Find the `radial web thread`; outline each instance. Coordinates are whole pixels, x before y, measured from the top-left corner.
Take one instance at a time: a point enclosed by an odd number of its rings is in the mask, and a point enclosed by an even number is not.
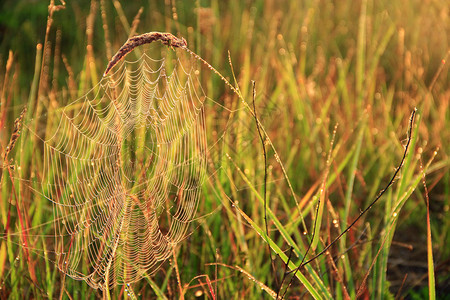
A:
[[[34,182],[34,190],[52,202],[55,226],[54,243],[55,262],[60,270],[72,278],[84,280],[92,287],[102,289],[139,280],[144,273],[150,274],[173,253],[171,249],[185,237],[189,224],[195,216],[202,185],[205,180],[207,143],[205,130],[204,107],[205,97],[192,68],[185,70],[178,59],[172,71],[166,71],[167,60],[154,60],[144,53],[136,62],[122,61],[86,95],[64,107],[53,116],[54,122],[47,121],[46,130],[35,134],[42,144],[43,170],[40,180]]]

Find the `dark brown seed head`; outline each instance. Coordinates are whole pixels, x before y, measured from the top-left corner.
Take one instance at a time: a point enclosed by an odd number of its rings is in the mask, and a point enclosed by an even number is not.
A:
[[[104,76],[122,59],[130,52],[135,48],[141,45],[151,43],[155,41],[161,41],[165,45],[176,48],[183,48],[187,47],[187,41],[183,38],[178,38],[171,33],[151,32],[129,38],[126,42],[111,59],[105,71]]]

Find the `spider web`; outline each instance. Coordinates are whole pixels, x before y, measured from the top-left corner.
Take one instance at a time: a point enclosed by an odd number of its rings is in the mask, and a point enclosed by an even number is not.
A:
[[[45,237],[51,239],[53,260],[62,272],[75,279],[84,280],[92,287],[102,289],[120,284],[128,284],[156,271],[160,265],[173,254],[173,248],[184,238],[195,215],[207,173],[207,155],[211,156],[211,145],[208,149],[205,119],[205,100],[209,99],[202,89],[193,66],[185,69],[179,58],[154,60],[144,53],[138,60],[121,62],[91,90],[84,96],[59,109],[48,109],[43,118],[24,126],[36,137],[40,146],[42,174],[37,174],[34,180],[21,179],[37,194],[51,201],[54,219],[54,235]]]

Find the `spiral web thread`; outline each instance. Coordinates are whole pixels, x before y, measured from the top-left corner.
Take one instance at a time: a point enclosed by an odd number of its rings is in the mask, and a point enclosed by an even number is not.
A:
[[[207,145],[204,114],[205,96],[192,68],[186,72],[178,58],[170,75],[166,69],[167,59],[155,60],[144,54],[136,62],[123,61],[114,68],[115,72],[103,78],[99,84],[83,97],[71,103],[56,113],[58,121],[53,124],[46,123],[47,132],[43,134],[35,133],[43,145],[43,173],[38,188],[32,188],[52,202],[55,226],[54,241],[55,261],[59,269],[72,278],[84,280],[92,287],[102,289],[139,280],[144,273],[150,274],[156,271],[161,263],[171,256],[173,247],[185,237],[189,224],[194,218],[206,172],[206,159]],[[51,134],[49,128],[54,128]]]

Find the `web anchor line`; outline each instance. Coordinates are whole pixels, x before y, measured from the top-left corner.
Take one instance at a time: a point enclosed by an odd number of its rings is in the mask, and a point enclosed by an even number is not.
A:
[[[35,244],[32,250],[46,256],[51,253],[50,259],[65,276],[84,281],[91,287],[105,292],[117,285],[129,285],[155,273],[173,253],[174,247],[189,235],[188,228],[195,218],[204,184],[222,168],[222,145],[228,141],[227,133],[234,130],[235,113],[239,109],[209,97],[203,88],[192,60],[200,60],[216,74],[244,101],[236,88],[232,85],[204,60],[187,48],[186,41],[169,33],[151,32],[130,38],[116,53],[106,67],[105,76],[83,96],[46,112],[23,124],[24,137],[31,136],[37,141],[34,161],[42,162],[33,166],[33,172],[17,172],[16,180],[20,180],[33,196],[29,201],[48,201],[53,214],[53,227],[41,224],[27,228],[27,236],[40,236],[45,247]],[[124,58],[137,47],[156,41],[165,46],[185,50],[177,51],[175,59],[164,50],[161,57],[154,59],[144,53],[132,62]],[[210,115],[214,118],[214,126],[210,127],[205,115]],[[257,118],[261,137],[268,136]],[[257,117],[245,102],[249,115]]]

